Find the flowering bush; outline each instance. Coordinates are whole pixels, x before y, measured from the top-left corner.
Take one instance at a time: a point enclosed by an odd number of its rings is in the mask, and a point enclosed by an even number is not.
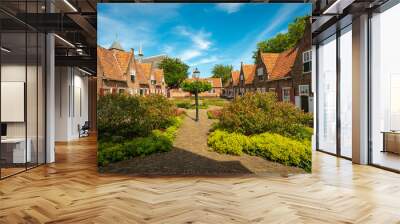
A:
[[[243,96],[236,99],[230,104],[226,105],[222,110],[219,119],[218,128],[232,132],[238,132],[247,135],[258,134],[266,132],[278,133],[284,136],[300,139],[311,139],[312,131],[311,127],[313,122],[313,118],[311,114],[305,113],[290,103],[278,102],[274,93],[247,93]]]
[[[306,140],[300,141],[285,137],[279,134],[265,133],[249,136],[238,133],[230,133],[225,131],[217,130],[210,134],[208,140],[208,144],[214,151],[227,154],[240,155],[244,153],[251,155],[258,156],[290,166],[294,166],[302,168],[307,172],[311,172],[311,162],[312,160],[311,145],[310,141]]]
[[[140,96],[129,96],[121,94],[108,94],[99,98],[98,102],[97,115],[98,135],[99,141],[110,141],[128,139],[135,137],[143,137],[147,136],[155,129],[165,129],[170,125],[175,113],[175,107],[168,99],[160,95]]]
[[[213,110],[208,110],[207,113],[209,119],[217,119],[221,116],[222,112],[221,109],[211,109]]]

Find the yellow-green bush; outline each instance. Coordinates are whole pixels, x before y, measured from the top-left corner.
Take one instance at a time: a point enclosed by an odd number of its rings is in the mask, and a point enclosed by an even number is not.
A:
[[[153,130],[149,136],[145,137],[139,137],[128,140],[117,142],[104,142],[100,141],[98,145],[98,166],[106,166],[110,163],[116,162],[129,159],[134,157],[141,156],[149,155],[155,153],[171,151],[172,147],[172,143],[176,136],[177,131],[182,122],[182,118],[176,116],[171,122],[173,124],[164,130]]]
[[[249,139],[247,136],[237,133],[229,133],[224,131],[218,130],[216,130],[209,135],[208,142],[209,146],[213,148],[216,151],[220,153],[230,154],[235,155],[241,155],[243,152],[245,147],[247,147],[249,143]]]
[[[301,141],[282,136],[282,135],[271,133],[265,133],[248,136],[238,133],[229,133],[225,131],[217,130],[209,135],[208,143],[211,148],[217,152],[222,153],[238,155],[245,153],[250,155],[259,156],[269,160],[278,162],[285,165],[303,168],[306,172],[311,172],[311,162],[312,158],[311,149],[311,144],[309,140]]]

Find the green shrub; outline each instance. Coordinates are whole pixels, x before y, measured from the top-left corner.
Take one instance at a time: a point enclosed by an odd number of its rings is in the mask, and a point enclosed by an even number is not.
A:
[[[244,152],[250,155],[259,156],[269,160],[278,162],[285,165],[303,168],[306,172],[311,172],[311,162],[312,158],[311,149],[311,142],[308,140],[300,141],[288,138],[278,134],[270,133],[265,133],[249,136],[237,133],[229,133],[225,131],[217,130],[209,135],[208,142],[209,146],[216,152],[229,154],[240,155]]]
[[[175,109],[172,103],[166,98],[160,95],[140,96],[130,96],[122,94],[108,94],[104,96],[100,96],[98,103],[97,114],[98,136],[99,141],[106,141],[119,142],[136,137],[143,137],[147,136],[155,129],[163,129],[169,126],[172,118],[174,117]]]
[[[209,135],[208,141],[208,145],[218,152],[221,153],[236,155],[241,155],[246,147],[249,145],[249,138],[246,136],[241,134],[235,133],[228,133],[224,131],[216,130]]]
[[[297,139],[303,139],[312,136],[308,134],[311,129],[306,128],[312,126],[313,120],[312,115],[304,112],[292,104],[277,101],[276,94],[272,93],[246,93],[243,97],[239,97],[230,104],[225,105],[219,118],[218,128],[232,132],[238,132],[247,135],[260,134],[266,132],[277,133],[289,137]]]
[[[167,128],[163,131],[159,130],[153,130],[149,136],[145,137],[139,137],[117,143],[113,142],[104,141],[100,141],[98,145],[98,166],[106,166],[110,163],[116,162],[129,159],[134,157],[150,155],[150,154],[162,152],[166,152],[171,150],[173,141],[175,139],[177,131],[182,122],[182,118],[176,117],[170,121],[172,125]]]
[[[312,162],[311,145],[310,141],[305,141],[303,142],[288,138],[278,134],[268,133],[262,133],[264,134],[255,135],[250,137],[250,146],[246,148],[246,153],[252,155],[259,156],[269,160],[274,161],[290,166],[294,166],[302,168],[307,172],[311,172]]]
[[[192,104],[189,102],[178,102],[177,104],[176,102],[176,106],[179,108],[182,108],[187,109],[191,108]]]

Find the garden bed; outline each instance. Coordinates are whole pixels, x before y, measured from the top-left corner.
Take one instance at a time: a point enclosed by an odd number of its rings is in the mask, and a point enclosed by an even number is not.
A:
[[[217,153],[207,146],[207,139],[210,129],[216,120],[207,119],[206,110],[200,110],[200,121],[196,123],[193,119],[195,114],[194,110],[188,110],[181,126],[179,129],[171,151],[160,153],[155,153],[147,156],[137,157],[124,161],[113,163],[106,167],[101,167],[99,171],[106,172],[127,174],[135,176],[225,176],[248,175],[279,175],[286,176],[292,174],[305,173],[304,170],[296,167],[282,165],[280,163],[267,160],[261,157],[244,154],[240,156]]]
[[[261,157],[268,160],[278,162],[284,165],[298,167],[310,173],[312,168],[311,137],[313,132],[312,127],[313,118],[311,114],[305,113],[290,103],[278,102],[275,94],[267,93],[246,93],[245,96],[237,98],[230,104],[225,106],[221,111],[215,112],[209,111],[209,118],[218,118],[218,122],[214,128],[214,132],[209,135],[208,142],[209,146],[215,151],[219,153],[237,155],[247,154]]]

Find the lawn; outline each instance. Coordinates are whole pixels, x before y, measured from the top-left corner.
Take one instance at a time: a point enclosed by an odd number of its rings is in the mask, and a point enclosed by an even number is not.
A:
[[[220,98],[205,98],[199,97],[199,108],[202,109],[206,109],[210,106],[219,106],[221,107],[229,103],[230,101],[226,99]],[[193,109],[195,109],[195,101],[194,97],[190,97],[186,98],[178,98],[170,99],[178,108]]]

